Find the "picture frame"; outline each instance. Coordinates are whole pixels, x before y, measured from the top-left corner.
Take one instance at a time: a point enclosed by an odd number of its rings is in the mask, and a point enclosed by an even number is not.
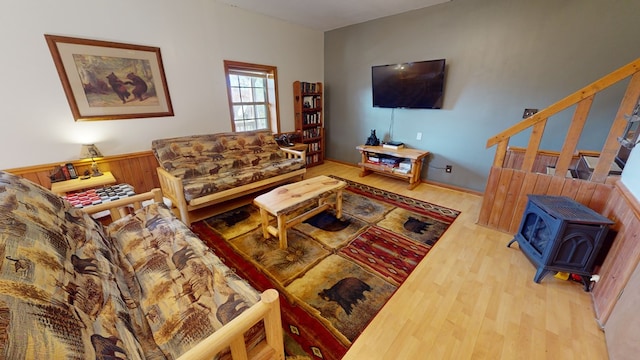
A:
[[[159,47],[155,47],[44,34],[75,121],[106,120],[174,116]]]

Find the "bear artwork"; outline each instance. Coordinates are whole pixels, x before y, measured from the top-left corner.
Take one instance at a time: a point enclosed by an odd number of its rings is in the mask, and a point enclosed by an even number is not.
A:
[[[106,77],[108,80],[110,85],[113,90],[122,101],[123,104],[127,102],[127,100],[133,92],[134,97],[140,101],[146,100],[144,96],[148,89],[146,82],[140,77],[132,73],[127,74],[128,81],[125,82],[121,80],[112,72]],[[131,85],[135,88],[130,92],[125,85]]]
[[[122,101],[123,104],[126,103],[126,99],[131,95],[125,86],[125,83],[121,80],[112,72],[106,77],[108,79],[109,83],[113,90],[118,96]]]
[[[347,315],[351,314],[353,307],[359,300],[364,301],[365,299],[364,291],[371,291],[371,287],[360,279],[353,277],[348,277],[342,279],[328,289],[324,289],[318,294],[324,301],[335,301],[340,305]]]
[[[422,221],[416,218],[410,216],[407,220],[403,225],[404,229],[411,232],[418,234],[424,234],[424,232],[428,230],[428,229],[431,224]]]
[[[126,77],[130,80],[124,83],[126,84],[135,86],[132,92],[136,99],[140,101],[144,101],[144,95],[148,89],[145,81],[141,78],[133,73],[129,73]]]

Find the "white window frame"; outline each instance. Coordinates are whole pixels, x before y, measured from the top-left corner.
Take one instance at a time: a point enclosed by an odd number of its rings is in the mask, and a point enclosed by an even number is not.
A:
[[[236,132],[251,131],[255,129],[244,129],[237,125],[235,110],[235,106],[252,106],[264,104],[266,107],[266,128],[258,128],[261,129],[267,129],[274,133],[279,133],[280,126],[279,113],[277,83],[277,68],[272,66],[224,60],[225,75],[226,81],[232,131]],[[232,94],[233,92],[230,79],[230,75],[252,75],[254,74],[260,77],[264,76],[266,89],[264,102],[234,102]]]

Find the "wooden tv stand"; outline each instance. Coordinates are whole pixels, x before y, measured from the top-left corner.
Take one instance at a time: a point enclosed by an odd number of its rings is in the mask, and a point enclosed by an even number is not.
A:
[[[366,176],[372,172],[376,172],[391,176],[410,180],[408,189],[414,189],[420,182],[420,178],[423,159],[429,154],[429,152],[416,149],[401,148],[396,150],[377,146],[360,145],[355,148],[360,151],[362,161],[358,164],[362,169],[360,176],[362,177]],[[406,173],[400,171],[398,168],[381,164],[371,163],[370,157],[388,158],[397,159],[401,161],[405,159],[410,161],[411,165],[410,171]]]

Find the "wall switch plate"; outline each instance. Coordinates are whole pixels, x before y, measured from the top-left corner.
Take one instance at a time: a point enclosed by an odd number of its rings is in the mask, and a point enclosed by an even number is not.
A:
[[[422,138],[422,132],[418,132],[416,138],[416,140],[421,140]]]
[[[540,110],[531,108],[525,108],[523,114],[522,118],[525,119],[535,114]]]

